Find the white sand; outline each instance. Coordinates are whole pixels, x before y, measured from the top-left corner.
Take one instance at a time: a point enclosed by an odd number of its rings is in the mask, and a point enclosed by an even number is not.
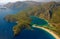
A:
[[[42,29],[46,31],[56,38],[56,39],[60,39],[60,37],[57,35],[52,31],[43,27],[38,26],[34,26],[33,24],[33,27]]]

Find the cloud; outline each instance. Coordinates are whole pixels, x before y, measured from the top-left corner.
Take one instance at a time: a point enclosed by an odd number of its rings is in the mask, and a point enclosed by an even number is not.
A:
[[[25,0],[28,1],[33,1],[44,2],[55,1],[60,1],[60,0]]]
[[[22,1],[33,1],[44,2],[55,1],[60,1],[60,0],[0,0],[0,3],[6,3],[11,2]]]
[[[25,1],[23,0],[0,0],[0,3],[5,3],[12,2],[21,1]]]

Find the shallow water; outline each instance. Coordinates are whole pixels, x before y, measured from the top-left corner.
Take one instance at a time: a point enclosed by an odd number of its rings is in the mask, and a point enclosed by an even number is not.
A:
[[[17,11],[12,10],[8,9],[0,9],[0,39],[53,39],[53,37],[49,34],[44,31],[43,30],[34,28],[34,31],[28,30],[23,30],[18,36],[14,37],[12,29],[15,24],[16,23],[9,23],[4,20],[4,17],[9,14],[15,14]],[[38,22],[39,25],[39,23],[40,19],[39,21],[37,20],[31,22],[33,22],[36,24],[36,23],[35,22],[36,22]],[[43,21],[42,19],[41,21]],[[44,21],[44,23],[45,23],[45,22]],[[40,24],[41,24],[41,23],[40,22]],[[43,25],[43,24],[42,23],[42,25]]]
[[[48,22],[43,19],[37,18],[39,17],[31,16],[30,17],[32,20],[31,24],[33,25],[34,24],[42,26],[46,25],[47,27],[48,23]]]

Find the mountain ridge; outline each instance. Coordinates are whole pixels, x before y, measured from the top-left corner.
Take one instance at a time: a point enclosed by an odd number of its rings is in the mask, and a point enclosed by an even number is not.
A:
[[[27,2],[28,1],[22,2],[18,1],[13,3],[8,3],[4,5],[6,7],[12,9],[19,9],[24,8],[24,9],[28,7],[35,6],[37,6],[41,4],[38,2],[29,1]]]
[[[46,20],[51,24],[54,26],[49,26],[44,28],[47,28],[53,31],[60,36],[60,2],[49,2],[47,3],[43,3],[42,5],[34,6],[29,6],[31,7],[27,9],[26,7],[26,9],[24,8],[26,10],[23,10],[19,12],[17,12],[19,13],[13,16],[14,17],[9,16],[8,18],[8,16],[4,17],[8,20],[10,20],[11,17],[13,21],[13,18],[14,20],[16,15],[18,18],[15,18],[17,19],[22,16],[22,17],[26,17],[22,15],[25,14],[29,16],[36,16],[40,18],[42,18]],[[19,9],[20,9],[20,8],[19,7]],[[20,15],[21,15],[21,16],[20,17]]]

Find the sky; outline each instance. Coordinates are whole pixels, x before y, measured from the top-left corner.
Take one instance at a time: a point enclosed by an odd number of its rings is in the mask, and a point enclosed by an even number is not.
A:
[[[0,4],[3,3],[13,2],[20,1],[35,1],[44,2],[55,1],[60,1],[60,0],[0,0]]]

